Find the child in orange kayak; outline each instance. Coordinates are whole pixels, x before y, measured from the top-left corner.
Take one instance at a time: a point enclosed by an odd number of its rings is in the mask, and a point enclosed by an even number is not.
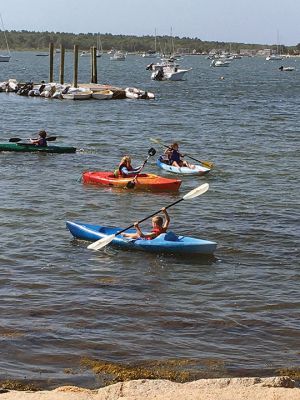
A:
[[[135,233],[125,233],[121,234],[126,238],[135,239],[143,238],[142,239],[150,240],[155,238],[161,234],[166,232],[169,226],[170,222],[170,218],[166,210],[166,208],[162,208],[161,210],[164,214],[165,218],[165,222],[162,216],[154,216],[152,219],[152,229],[150,233],[148,233],[144,234],[141,230],[138,223],[137,222],[134,224],[134,228],[135,226],[137,232]]]
[[[120,177],[131,177],[137,175],[141,170],[143,166],[140,166],[136,168],[133,168],[131,164],[131,157],[129,156],[124,156],[121,160],[118,169],[115,171],[114,175]]]

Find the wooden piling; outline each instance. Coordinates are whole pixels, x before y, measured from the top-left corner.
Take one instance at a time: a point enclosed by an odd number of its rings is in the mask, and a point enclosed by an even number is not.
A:
[[[97,84],[97,61],[96,52],[96,48],[94,45],[92,48],[92,79],[91,83],[93,83]]]
[[[49,45],[49,78],[49,82],[53,82],[54,80],[54,76],[53,71],[54,71],[53,67],[54,61],[54,45],[55,44],[51,43]]]
[[[78,86],[78,45],[74,45],[74,76],[73,85],[76,89]]]
[[[65,55],[65,49],[63,45],[61,45],[60,48],[60,76],[59,78],[60,84],[64,84],[64,71]]]

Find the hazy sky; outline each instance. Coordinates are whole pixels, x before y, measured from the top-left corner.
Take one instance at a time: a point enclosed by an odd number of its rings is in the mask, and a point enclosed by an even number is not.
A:
[[[276,44],[295,45],[300,43],[300,0],[0,0],[0,10],[6,30],[22,30],[84,33],[91,32],[110,33],[114,34],[153,35],[156,29],[157,35],[170,35],[172,27],[173,36],[185,37],[196,37],[203,40],[268,44]]]

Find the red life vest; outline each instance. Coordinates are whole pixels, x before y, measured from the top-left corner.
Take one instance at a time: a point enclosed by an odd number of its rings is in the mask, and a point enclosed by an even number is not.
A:
[[[155,237],[150,239],[149,237],[149,240],[151,240],[159,236],[160,234],[165,233],[166,233],[166,228],[160,227],[156,227],[158,228],[153,228],[151,231],[151,233],[155,233]]]

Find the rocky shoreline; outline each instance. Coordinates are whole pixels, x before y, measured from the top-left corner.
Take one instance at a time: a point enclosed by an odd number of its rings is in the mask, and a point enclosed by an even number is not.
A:
[[[300,400],[300,388],[295,387],[295,381],[286,375],[281,377],[259,378],[260,377],[248,378],[235,378],[201,379],[196,381],[185,383],[177,383],[166,380],[154,380],[144,379],[121,382],[102,388],[96,390],[92,390],[81,388],[74,386],[63,386],[51,391],[39,391],[35,392],[10,390],[0,389],[0,400],[172,400],[176,399],[191,400]]]

